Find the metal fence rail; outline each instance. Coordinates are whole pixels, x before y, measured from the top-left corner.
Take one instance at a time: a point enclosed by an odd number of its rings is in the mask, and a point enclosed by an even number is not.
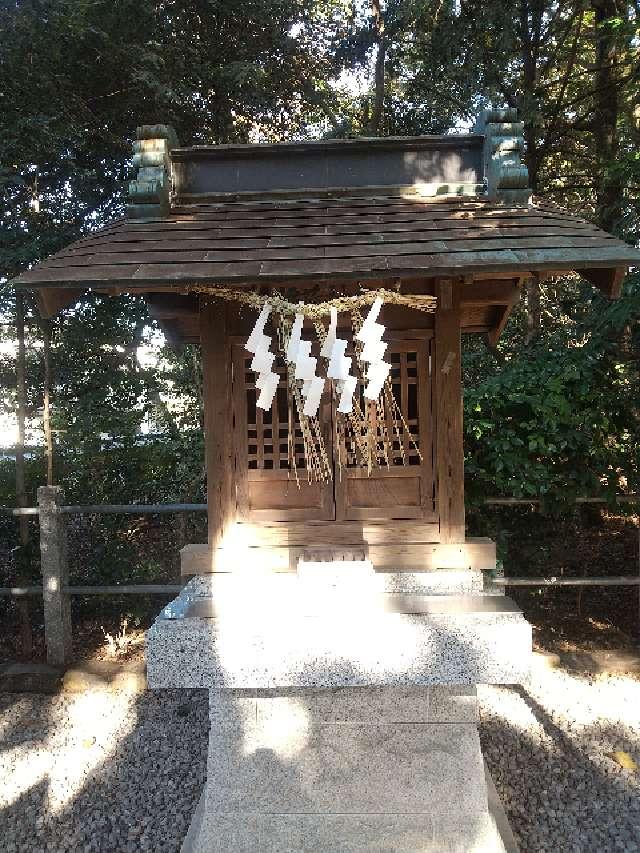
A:
[[[78,505],[60,505],[58,509],[60,513],[71,515],[82,514],[166,514],[186,512],[207,512],[207,503],[164,503],[162,504],[100,504]],[[483,504],[487,506],[539,506],[544,502],[538,498],[490,497],[483,500]],[[40,513],[40,507],[10,507],[2,506],[0,510],[0,515],[25,516],[34,516]],[[577,497],[572,502],[579,505],[592,504],[605,504],[609,502],[606,498],[596,497]],[[615,495],[615,502],[619,504],[640,504],[640,495]]]
[[[97,595],[154,595],[177,594],[183,587],[178,584],[151,584],[123,584],[79,586],[67,586],[62,589],[63,594],[80,596]],[[43,588],[39,586],[30,586],[28,587],[0,587],[0,596],[21,597],[43,595]]]
[[[69,515],[86,514],[167,514],[185,512],[206,512],[208,504],[177,504],[123,504],[73,505],[61,505],[57,508],[60,513]],[[0,514],[16,516],[34,516],[40,514],[40,507],[0,507]]]
[[[151,515],[190,512],[206,512],[207,504],[176,503],[168,504],[109,504],[67,505],[63,503],[63,493],[60,487],[46,487],[38,488],[38,507],[0,507],[0,514],[16,517],[39,516],[42,586],[0,587],[0,597],[22,598],[42,596],[44,604],[45,637],[48,662],[54,664],[67,664],[71,653],[70,596],[175,595],[182,589],[181,584],[120,584],[81,586],[69,584],[66,550],[66,517],[70,515],[90,514],[94,515],[107,514]],[[513,577],[494,579],[493,583],[500,587],[640,587],[640,526],[638,532],[638,574],[629,576],[571,577]],[[492,497],[484,500],[486,506],[538,506],[543,502],[539,499],[529,498]],[[640,504],[640,495],[618,495],[615,502],[622,504]],[[585,497],[574,500],[578,504],[607,504],[606,498]]]
[[[507,587],[593,587],[640,586],[640,576],[599,576],[590,578],[580,577],[513,577],[493,579],[491,583],[496,586]],[[178,584],[146,584],[124,585],[115,584],[111,585],[69,586],[63,588],[62,592],[71,596],[104,595],[153,595],[178,594],[183,587]],[[27,587],[0,587],[0,597],[42,596],[44,590],[39,586]]]
[[[548,578],[536,577],[513,577],[496,579],[492,581],[495,585],[501,586],[524,587],[567,587],[640,586],[640,574],[639,576],[585,577],[552,577]]]

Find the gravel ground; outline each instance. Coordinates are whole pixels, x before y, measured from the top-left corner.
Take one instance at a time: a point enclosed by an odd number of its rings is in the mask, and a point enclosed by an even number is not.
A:
[[[15,694],[0,695],[0,850],[4,853],[39,853],[43,851],[97,851],[115,853],[122,851],[178,852],[204,784],[208,730],[208,704],[206,691],[150,691],[142,693],[97,690],[54,696]]]
[[[157,691],[140,693],[112,690],[50,696],[12,694],[0,696],[0,850],[4,853],[38,853],[42,851],[154,851],[179,851],[204,781],[207,732],[207,696],[201,691]],[[640,681],[624,676],[591,677],[538,668],[526,688],[480,687],[482,716],[481,735],[486,758],[523,853],[605,853],[609,851],[640,851],[640,773],[623,769],[609,756],[618,749],[628,751],[640,765]]]
[[[611,755],[620,750],[629,753],[640,767],[640,681],[629,676],[579,674],[534,665],[534,671],[529,684],[522,687],[479,687],[482,724],[480,731],[483,751],[520,848],[525,853],[604,853],[610,851],[640,851],[640,771],[624,770]]]

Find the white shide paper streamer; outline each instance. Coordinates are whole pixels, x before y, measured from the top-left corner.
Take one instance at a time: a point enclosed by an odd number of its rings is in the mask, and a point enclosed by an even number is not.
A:
[[[317,414],[327,379],[316,374],[318,359],[311,355],[311,342],[301,339],[305,316],[300,312],[295,315],[286,351],[287,361],[294,365],[295,380],[302,381],[301,391],[304,402],[303,414],[311,418]],[[354,337],[363,344],[360,359],[368,365],[364,397],[370,400],[377,399],[392,366],[383,360],[388,346],[382,339],[385,330],[383,324],[376,322],[383,304],[381,298],[376,298],[360,330]],[[280,382],[280,375],[273,370],[275,355],[270,351],[271,339],[264,331],[270,312],[269,302],[264,304],[245,346],[253,355],[250,368],[257,373],[256,388],[259,392],[256,404],[259,408],[267,410],[271,408]],[[334,380],[340,397],[338,411],[348,413],[353,410],[353,398],[357,385],[357,377],[351,373],[353,363],[351,358],[345,355],[348,342],[337,337],[337,309],[331,307],[329,328],[319,354],[328,360],[327,377]]]
[[[261,409],[266,410],[271,408],[280,380],[279,374],[272,370],[275,357],[269,350],[272,339],[263,332],[270,313],[270,305],[266,302],[258,317],[250,335],[245,345],[246,349],[254,355],[250,366],[253,371],[257,373],[256,388],[260,392],[256,401],[256,406]]]
[[[367,384],[364,391],[365,398],[369,400],[376,400],[380,394],[385,381],[391,371],[391,364],[384,361],[387,345],[382,339],[385,329],[383,324],[376,322],[382,307],[382,300],[378,297],[372,305],[369,313],[365,319],[361,328],[355,337],[364,344],[360,357],[362,361],[368,364],[367,375]]]

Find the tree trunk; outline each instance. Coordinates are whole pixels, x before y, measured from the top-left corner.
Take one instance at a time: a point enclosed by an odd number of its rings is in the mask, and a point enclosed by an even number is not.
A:
[[[17,359],[16,364],[17,439],[15,451],[16,502],[18,507],[25,507],[27,503],[25,468],[25,429],[27,396],[26,391],[25,311],[24,296],[19,289],[16,293],[16,316]],[[18,571],[18,584],[27,586],[30,581],[30,538],[29,521],[27,516],[19,516],[19,545],[17,565]],[[33,649],[29,601],[23,597],[19,602],[21,646],[21,654],[24,659],[32,658]]]
[[[525,152],[524,160],[528,170],[530,188],[533,194],[537,193],[540,158],[536,128],[537,102],[537,60],[539,55],[543,12],[543,0],[520,0],[520,24],[521,56],[523,73],[522,82],[521,115],[524,125]],[[525,284],[526,300],[526,324],[525,343],[530,344],[536,339],[540,331],[540,284],[538,276],[531,276]]]
[[[46,463],[47,485],[50,486],[54,485],[53,464],[53,439],[52,435],[50,411],[51,399],[51,323],[47,320],[42,320],[41,324],[43,344],[43,429],[45,441],[46,455]]]
[[[592,8],[595,17],[596,35],[595,98],[593,123],[598,169],[596,180],[596,218],[599,225],[607,231],[614,232],[619,229],[622,217],[623,182],[621,173],[616,168],[616,157],[618,149],[619,82],[617,69],[620,58],[619,41],[616,31],[608,22],[621,14],[616,0],[592,0]]]
[[[384,113],[386,45],[384,16],[382,12],[380,0],[371,0],[371,6],[376,48],[377,48],[375,64],[374,92],[373,107],[369,124],[369,132],[373,135],[380,135],[382,121]]]
[[[538,71],[537,67],[541,44],[541,37],[544,6],[544,0],[520,0],[519,12],[522,71],[522,94],[519,105],[524,126],[525,149],[524,158],[529,174],[529,186],[534,194],[538,191],[539,154],[536,127],[536,120],[538,109],[536,88],[538,81]]]

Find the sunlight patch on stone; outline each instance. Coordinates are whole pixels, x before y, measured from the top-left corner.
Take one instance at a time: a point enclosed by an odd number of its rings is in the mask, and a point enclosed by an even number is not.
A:
[[[282,760],[291,761],[308,745],[310,730],[310,721],[308,711],[300,701],[293,697],[280,697],[269,703],[269,713],[267,718],[262,720],[260,726],[245,724],[244,737],[244,755],[250,755],[261,749],[269,749]]]

